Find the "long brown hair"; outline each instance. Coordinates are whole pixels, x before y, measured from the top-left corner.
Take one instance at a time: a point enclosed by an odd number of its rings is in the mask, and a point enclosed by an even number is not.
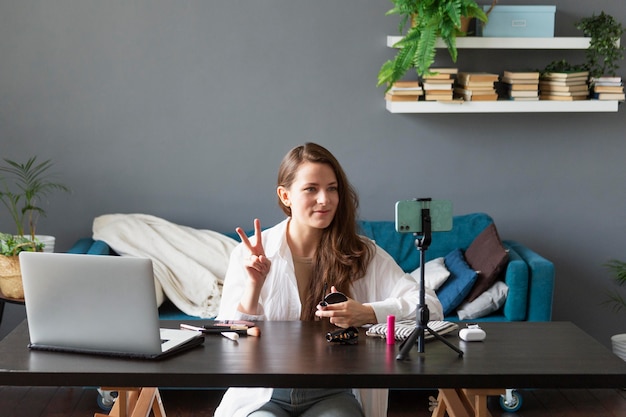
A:
[[[350,298],[350,284],[364,276],[373,253],[373,243],[357,234],[357,212],[359,204],[358,195],[348,180],[346,175],[338,161],[326,148],[314,143],[307,143],[291,150],[283,159],[279,168],[277,185],[288,188],[292,185],[299,167],[305,162],[321,163],[326,164],[332,168],[337,179],[339,201],[335,216],[330,225],[322,231],[322,236],[314,257],[312,278],[309,283],[307,297],[302,306],[302,319],[307,320],[314,320],[316,307],[324,295],[324,288],[334,286]],[[282,202],[279,197],[278,204],[286,215],[291,216],[291,209]]]

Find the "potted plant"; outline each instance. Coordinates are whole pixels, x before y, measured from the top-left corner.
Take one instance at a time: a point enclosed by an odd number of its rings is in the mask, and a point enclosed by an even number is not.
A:
[[[590,37],[590,44],[585,53],[586,59],[584,63],[578,64],[572,64],[565,60],[560,60],[554,61],[549,64],[543,69],[542,73],[557,72],[566,72],[589,71],[589,76],[593,78],[600,77],[604,75],[615,76],[619,66],[618,61],[623,60],[623,55],[624,47],[619,45],[618,43],[624,31],[623,25],[610,16],[602,11],[600,15],[583,18],[575,23],[576,28],[583,31],[584,35]]]
[[[594,15],[582,19],[575,23],[577,29],[582,30],[585,36],[591,37],[589,48],[586,51],[586,61],[585,66],[589,71],[591,77],[599,77],[603,75],[610,75],[615,76],[616,72],[619,68],[618,61],[623,60],[623,55],[624,47],[619,45],[620,38],[624,32],[623,26],[610,15],[606,14],[602,11],[600,15]]]
[[[15,233],[0,233],[0,290],[8,298],[23,298],[23,289],[21,283],[21,275],[18,256],[21,251],[43,251],[44,245],[36,235],[36,226],[39,218],[46,215],[46,211],[42,206],[42,200],[53,191],[70,192],[68,187],[53,180],[54,175],[49,171],[53,164],[49,159],[38,164],[36,157],[32,157],[23,164],[9,159],[4,159],[5,165],[0,166],[0,200],[7,210],[15,226]]]
[[[611,273],[614,281],[620,287],[626,284],[626,262],[614,259],[607,262],[606,266]],[[611,307],[615,313],[619,313],[623,308],[626,312],[626,299],[617,289],[608,293],[605,304]],[[611,337],[614,354],[626,361],[626,333],[622,334],[617,334]]]
[[[398,28],[400,33],[403,33],[406,27],[406,35],[398,42],[394,46],[399,49],[394,59],[385,62],[380,69],[378,76],[378,86],[387,85],[387,92],[393,83],[402,78],[410,68],[414,68],[419,76],[430,75],[430,68],[434,61],[436,51],[435,46],[439,37],[443,40],[453,61],[456,62],[457,57],[456,38],[466,34],[461,28],[461,18],[475,18],[483,22],[487,22],[487,15],[474,0],[390,0],[395,5],[385,15],[396,14],[402,16]]]

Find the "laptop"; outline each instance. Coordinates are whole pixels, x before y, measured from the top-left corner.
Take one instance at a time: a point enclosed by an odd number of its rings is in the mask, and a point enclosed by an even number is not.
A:
[[[155,290],[152,261],[146,258],[58,253],[21,252],[19,256],[23,282],[26,312],[29,329],[30,349],[98,354],[134,358],[159,359],[201,344],[204,340],[201,333],[189,330],[160,328]]]

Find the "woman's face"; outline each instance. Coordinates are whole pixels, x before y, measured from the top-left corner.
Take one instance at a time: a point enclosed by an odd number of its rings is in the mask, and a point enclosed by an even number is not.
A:
[[[294,181],[289,188],[279,187],[277,191],[283,203],[291,208],[292,223],[296,221],[297,225],[320,229],[328,227],[334,218],[339,200],[337,179],[333,170],[330,165],[322,163],[303,162],[297,170]]]

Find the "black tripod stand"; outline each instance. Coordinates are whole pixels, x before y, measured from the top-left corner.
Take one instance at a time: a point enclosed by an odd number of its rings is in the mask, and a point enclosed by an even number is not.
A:
[[[421,212],[422,232],[413,234],[416,236],[415,246],[420,252],[420,285],[419,302],[416,312],[416,327],[409,336],[400,346],[400,351],[395,359],[399,360],[403,360],[407,357],[410,350],[417,340],[418,353],[425,353],[425,332],[426,330],[438,340],[444,343],[458,353],[459,357],[462,357],[464,353],[435,331],[428,327],[429,317],[429,309],[425,301],[425,253],[429,246],[432,240],[431,231],[431,225],[430,208],[421,207]]]

